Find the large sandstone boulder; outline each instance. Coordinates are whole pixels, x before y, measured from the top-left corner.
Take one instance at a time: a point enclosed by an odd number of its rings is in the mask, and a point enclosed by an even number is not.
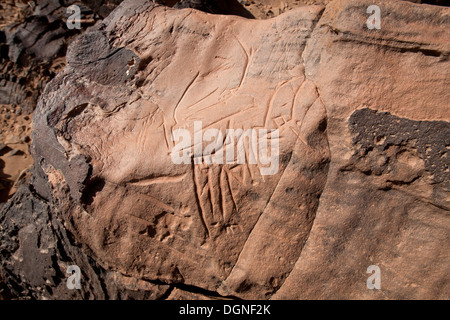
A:
[[[106,19],[75,40],[67,52],[67,67],[47,85],[33,117],[33,178],[1,212],[2,274],[11,296],[26,295],[42,298],[132,298],[171,298],[235,297],[256,299],[317,298],[449,298],[448,251],[450,220],[448,151],[450,147],[449,40],[450,9],[394,1],[334,1],[327,5],[298,8],[269,20],[248,20],[240,17],[212,15],[190,9],[176,10],[143,1],[124,1]],[[78,292],[66,289],[64,275],[69,264],[78,264],[83,271],[83,287]],[[381,268],[381,290],[368,290],[366,269],[373,264]],[[367,29],[367,7],[375,4],[381,8],[381,29]],[[231,138],[227,133],[240,130],[250,134]],[[19,283],[27,283],[25,293],[18,291]]]

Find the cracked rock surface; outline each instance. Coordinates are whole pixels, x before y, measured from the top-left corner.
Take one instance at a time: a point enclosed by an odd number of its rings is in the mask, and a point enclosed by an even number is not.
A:
[[[258,299],[295,299],[352,298],[377,299],[450,298],[448,251],[450,224],[449,172],[450,126],[449,89],[450,9],[395,1],[333,1],[324,6],[311,6],[294,9],[269,20],[251,20],[234,16],[213,15],[190,9],[177,10],[143,1],[124,1],[103,21],[75,39],[67,50],[67,66],[46,86],[33,117],[32,155],[35,161],[31,178],[0,211],[0,272],[4,295],[10,298],[123,299],[210,299],[225,298]],[[226,130],[257,130],[269,145],[279,144],[275,174],[267,174],[269,164],[254,156],[250,137],[227,141]],[[175,133],[182,128],[192,137],[180,152],[188,152],[188,163],[175,164],[171,159],[178,140]],[[381,267],[383,290],[368,290],[366,268],[372,264]],[[382,9],[382,29],[368,30],[366,7],[375,3]],[[197,140],[198,135],[210,131],[225,147],[215,149],[209,164],[201,154],[212,139]],[[81,290],[67,290],[67,266],[78,265],[82,271]],[[243,146],[245,163],[238,163],[236,153],[228,164],[216,161],[237,144]]]

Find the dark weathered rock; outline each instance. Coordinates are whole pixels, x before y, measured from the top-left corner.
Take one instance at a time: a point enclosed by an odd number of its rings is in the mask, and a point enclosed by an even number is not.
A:
[[[1,210],[0,217],[1,231],[0,236],[1,276],[6,283],[2,285],[0,296],[7,298],[46,299],[100,299],[135,298],[155,299],[164,295],[170,286],[162,284],[155,284],[140,280],[133,279],[129,280],[121,275],[104,269],[97,263],[93,259],[88,250],[75,242],[72,234],[66,230],[66,222],[60,220],[58,210],[45,199],[35,192],[34,186],[39,185],[45,188],[46,182],[41,183],[33,179],[33,183],[24,185]],[[69,265],[78,265],[82,271],[80,290],[68,290],[67,285],[67,280],[69,276],[66,272]]]

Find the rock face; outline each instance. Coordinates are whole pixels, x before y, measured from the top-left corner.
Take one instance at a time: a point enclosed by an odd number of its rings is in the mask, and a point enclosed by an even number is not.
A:
[[[232,297],[256,299],[339,298],[389,299],[404,298],[450,298],[448,251],[450,223],[449,173],[450,123],[449,93],[450,9],[394,1],[334,1],[325,6],[312,6],[295,9],[270,20],[248,20],[240,17],[211,15],[190,9],[176,10],[143,1],[124,1],[106,19],[72,42],[67,54],[67,67],[47,85],[33,117],[33,156],[35,161],[32,178],[0,212],[0,246],[4,291],[9,297],[60,298],[115,298],[184,299]],[[80,266],[83,276],[81,290],[66,289],[66,268],[73,264]],[[373,264],[381,269],[381,290],[368,290],[366,269]],[[376,3],[381,9],[381,29],[367,29],[367,7]]]
[[[6,12],[1,13],[12,15],[11,11],[15,8],[18,12],[16,16],[9,17],[9,23],[0,33],[0,46],[1,50],[0,65],[2,72],[0,80],[0,105],[20,105],[23,111],[29,115],[34,109],[39,96],[48,81],[64,67],[66,48],[72,37],[81,31],[76,29],[69,30],[65,24],[68,17],[66,10],[70,5],[75,4],[81,6],[83,18],[83,28],[94,23],[93,13],[79,2],[71,0],[63,1],[42,0],[19,7],[21,1],[11,1],[16,4]]]
[[[71,0],[66,1],[50,0],[28,1],[14,0],[1,2],[0,8],[0,143],[6,144],[6,148],[0,150],[0,206],[15,192],[26,172],[33,162],[32,158],[29,152],[31,131],[31,115],[36,106],[38,98],[45,86],[65,65],[65,56],[68,43],[82,31],[75,29],[69,30],[66,25],[67,15],[67,7],[73,4],[79,5],[83,19],[81,26],[84,29],[95,22],[93,12],[79,2]]]

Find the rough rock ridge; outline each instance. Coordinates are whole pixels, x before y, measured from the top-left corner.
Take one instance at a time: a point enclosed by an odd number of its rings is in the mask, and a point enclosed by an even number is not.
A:
[[[449,298],[449,168],[448,151],[450,147],[449,40],[450,9],[396,1],[345,1],[296,9],[265,21],[207,14],[191,9],[176,10],[143,1],[124,1],[104,21],[76,39],[67,52],[67,67],[46,86],[33,118],[33,155],[35,162],[31,179],[0,212],[0,248],[5,295],[12,297],[55,298],[129,298],[180,299],[233,297],[246,299],[327,298]],[[195,138],[200,120],[204,132],[220,132],[223,140],[227,129],[279,130],[279,137],[271,133],[265,138],[279,145],[278,171],[270,176],[262,174],[268,163],[199,164],[198,144],[188,144],[192,151],[188,164],[175,164],[170,157],[176,142],[172,139],[177,129],[186,129]],[[74,263],[82,269],[82,289],[66,289],[66,268]],[[381,7],[382,29],[368,30],[366,8],[374,3]],[[366,268],[372,264],[381,267],[382,290],[368,290]],[[251,158],[250,140],[243,139],[246,160]]]

